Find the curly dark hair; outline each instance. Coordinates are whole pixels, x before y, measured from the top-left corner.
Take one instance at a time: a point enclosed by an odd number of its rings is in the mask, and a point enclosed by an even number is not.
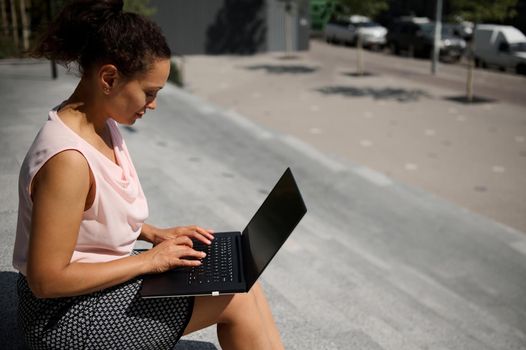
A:
[[[131,77],[136,74],[146,72],[154,61],[171,57],[171,52],[159,26],[143,16],[129,12],[123,12],[123,0],[75,0],[68,3],[49,27],[31,53],[32,57],[43,57],[54,60],[68,68],[71,63],[77,63],[81,76],[98,64],[114,64],[125,77]]]

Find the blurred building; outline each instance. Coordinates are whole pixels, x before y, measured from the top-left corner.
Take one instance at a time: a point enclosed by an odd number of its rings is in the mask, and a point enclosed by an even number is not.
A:
[[[167,1],[154,0],[150,4],[158,9],[152,17],[162,28],[172,50],[177,55],[200,54],[252,54],[257,52],[276,51],[285,51],[288,44],[289,50],[308,50],[310,29],[308,1],[292,0],[174,0]],[[286,22],[287,14],[287,5],[290,13],[290,22]],[[288,31],[286,23],[290,23]]]

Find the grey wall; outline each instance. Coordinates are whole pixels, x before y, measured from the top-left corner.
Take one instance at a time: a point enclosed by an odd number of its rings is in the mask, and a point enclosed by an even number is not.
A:
[[[157,11],[153,18],[161,26],[173,52],[178,55],[201,54],[250,54],[267,51],[281,51],[285,50],[284,29],[284,7],[282,3],[276,0],[152,0],[152,5],[156,7]],[[300,16],[296,15],[293,21],[295,25],[293,31],[293,47],[297,50],[308,50],[308,26],[300,25]],[[308,16],[306,2],[300,11],[306,20]]]

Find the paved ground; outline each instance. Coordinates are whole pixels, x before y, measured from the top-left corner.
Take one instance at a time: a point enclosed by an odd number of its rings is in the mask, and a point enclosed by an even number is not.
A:
[[[360,163],[329,156],[287,132],[259,126],[240,115],[214,105],[169,85],[159,96],[158,111],[150,113],[133,128],[122,128],[150,203],[151,222],[164,225],[196,223],[217,229],[242,229],[283,170],[291,165],[310,211],[262,277],[287,349],[363,349],[367,350],[424,349],[442,350],[447,349],[525,349],[526,338],[526,237],[523,233],[372,170]],[[49,81],[48,65],[43,63],[12,65],[4,63],[0,65],[0,101],[4,109],[0,121],[0,285],[3,291],[0,295],[0,342],[3,348],[18,348],[14,318],[16,301],[13,284],[16,276],[10,265],[16,220],[18,168],[31,141],[46,117],[46,111],[66,97],[74,86],[74,78],[62,75],[58,81]],[[212,327],[187,338],[177,349],[219,349]],[[311,106],[310,94],[305,104]]]
[[[364,52],[365,69],[373,76],[357,77],[352,75],[356,70],[356,49],[311,41],[311,50],[297,55],[297,59],[282,60],[279,53],[244,57],[190,56],[185,60],[185,68],[187,89],[202,98],[226,109],[240,114],[258,124],[296,137],[325,153],[367,166],[392,178],[430,192],[464,207],[526,232],[526,116],[526,77],[477,70],[475,74],[475,95],[493,99],[491,103],[468,105],[445,99],[464,94],[466,70],[460,65],[440,65],[438,76],[430,76],[430,61],[403,58],[379,53]]]

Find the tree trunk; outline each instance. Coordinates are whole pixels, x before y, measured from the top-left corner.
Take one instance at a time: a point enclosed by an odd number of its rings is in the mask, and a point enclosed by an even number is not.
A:
[[[18,25],[16,9],[15,2],[14,0],[10,0],[11,13],[11,17],[12,31],[14,45],[17,50],[18,50],[19,46]]]
[[[363,42],[361,33],[357,32],[357,75],[361,77],[364,73],[363,64]]]
[[[6,9],[5,0],[0,0],[0,9],[1,13],[2,25],[3,34],[6,38],[8,36],[8,32],[7,15]]]
[[[290,55],[292,51],[292,10],[292,1],[287,1],[285,5],[285,24],[284,22],[285,28],[285,48],[286,56]]]
[[[29,48],[29,28],[27,14],[25,0],[19,0],[20,2],[20,10],[21,20],[22,30],[23,48],[26,52]]]
[[[466,93],[466,101],[470,103],[473,101],[473,84],[474,62],[474,37],[477,26],[476,22],[473,31],[473,35],[468,45],[467,66],[467,70]]]

